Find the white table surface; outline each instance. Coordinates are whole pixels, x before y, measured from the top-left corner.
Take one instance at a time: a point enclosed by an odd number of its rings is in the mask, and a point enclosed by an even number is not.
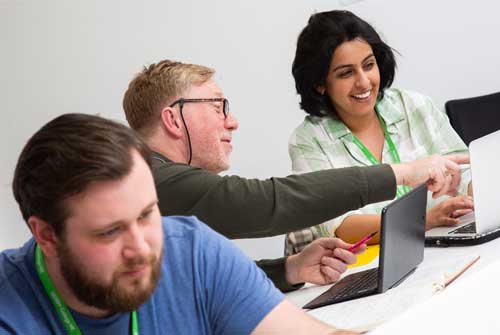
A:
[[[433,247],[425,247],[424,259],[413,274],[408,277],[399,286],[384,293],[327,306],[308,311],[313,316],[323,321],[338,327],[353,329],[370,329],[372,325],[377,324],[382,320],[388,320],[412,307],[429,299],[432,295],[431,286],[433,281],[441,277],[443,272],[448,272],[458,265],[462,264],[475,255],[480,255],[480,259],[468,270],[455,281],[452,285],[500,258],[500,238],[486,243],[474,246],[437,248]],[[320,286],[306,285],[303,289],[285,294],[292,303],[300,307],[328,289],[331,285]],[[351,269],[346,272],[343,276],[378,265],[376,261],[371,264]]]

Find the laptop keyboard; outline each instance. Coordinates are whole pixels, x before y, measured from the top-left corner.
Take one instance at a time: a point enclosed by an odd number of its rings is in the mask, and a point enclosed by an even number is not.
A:
[[[345,277],[321,295],[303,307],[305,308],[313,308],[331,304],[351,299],[375,291],[378,286],[378,268],[371,269],[352,274]]]
[[[352,278],[348,283],[348,285],[346,285],[336,292],[336,294],[331,296],[328,300],[335,300],[344,298],[352,296],[356,294],[361,291],[366,291],[367,289],[376,288],[378,283],[378,268],[377,268],[366,271],[365,273],[361,272],[363,274],[356,279]]]
[[[470,234],[476,233],[476,227],[475,222],[472,222],[468,224],[449,232],[449,234],[463,234],[472,233]]]

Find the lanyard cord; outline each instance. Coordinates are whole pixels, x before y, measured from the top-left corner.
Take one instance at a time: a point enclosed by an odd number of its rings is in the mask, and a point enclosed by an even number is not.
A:
[[[35,246],[35,268],[45,290],[60,320],[63,324],[68,334],[73,335],[82,335],[82,333],[78,327],[67,307],[57,291],[47,271],[42,251],[38,245]],[[131,335],[138,335],[138,323],[136,311],[131,311]]]
[[[190,165],[192,160],[192,146],[190,138],[190,134],[188,128],[184,119],[183,112],[183,104],[181,103],[180,107],[180,111],[181,119],[183,123],[186,130],[187,137],[188,141],[189,153],[189,158],[187,164],[188,165]]]
[[[387,129],[387,127],[383,119],[378,115],[380,121],[384,132],[384,136],[389,148],[390,153],[395,163],[400,163],[400,157],[396,148]],[[352,132],[353,141],[363,153],[373,166],[381,163],[378,160],[358,138]],[[411,190],[409,186],[405,185],[397,186],[397,198],[399,198]]]

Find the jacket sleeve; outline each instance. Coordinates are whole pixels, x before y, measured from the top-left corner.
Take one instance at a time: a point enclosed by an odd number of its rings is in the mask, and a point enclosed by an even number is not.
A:
[[[286,271],[285,266],[287,257],[281,257],[283,258],[256,261],[256,263],[266,274],[270,278],[274,284],[280,291],[285,292],[296,290],[304,286],[304,283],[294,285],[288,284],[286,277]]]
[[[205,170],[178,163],[168,162],[154,168],[154,176],[162,215],[194,215],[218,232],[230,238],[254,238],[278,235],[316,225],[340,215],[348,211],[359,208],[369,203],[393,199],[396,191],[396,182],[394,174],[389,165],[383,165],[324,170],[281,178],[272,178],[264,180],[242,178],[237,176],[218,176]]]

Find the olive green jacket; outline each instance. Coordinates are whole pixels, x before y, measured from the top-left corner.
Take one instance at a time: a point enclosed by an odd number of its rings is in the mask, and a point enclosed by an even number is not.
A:
[[[162,215],[194,215],[213,229],[229,238],[253,238],[274,236],[316,225],[367,204],[392,199],[396,192],[396,180],[392,169],[387,165],[333,169],[279,178],[271,178],[264,180],[243,178],[236,176],[219,176],[205,170],[180,163],[176,163],[157,153],[153,153],[153,173],[159,200],[159,207]],[[285,279],[285,267],[286,257],[273,260],[261,260],[257,262],[279,289],[285,292],[300,287],[291,285]]]

